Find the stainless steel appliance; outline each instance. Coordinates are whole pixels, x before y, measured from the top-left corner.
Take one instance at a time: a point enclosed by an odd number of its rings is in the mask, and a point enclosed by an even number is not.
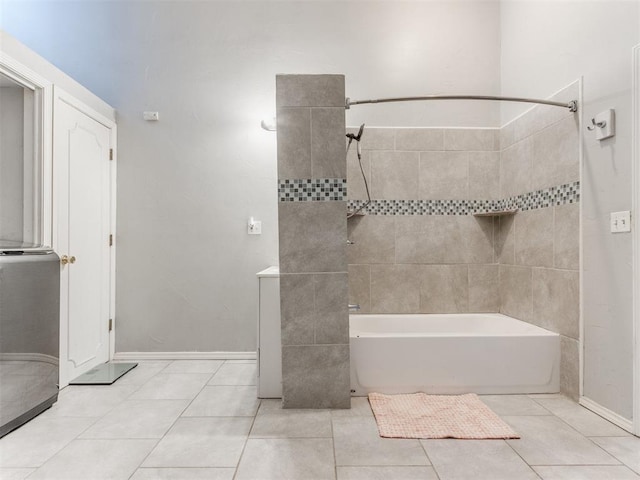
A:
[[[60,291],[60,261],[57,255],[50,251],[0,250],[0,438],[48,408],[57,400],[59,371],[59,313]]]

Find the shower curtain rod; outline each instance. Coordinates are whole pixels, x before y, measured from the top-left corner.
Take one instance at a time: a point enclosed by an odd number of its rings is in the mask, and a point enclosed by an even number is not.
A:
[[[426,96],[402,97],[386,98],[362,100],[353,100],[346,98],[345,108],[348,109],[353,105],[399,102],[433,100],[491,100],[542,104],[567,108],[572,112],[578,111],[578,104],[575,99],[567,103],[547,100],[518,97],[486,96],[472,95],[424,95]]]

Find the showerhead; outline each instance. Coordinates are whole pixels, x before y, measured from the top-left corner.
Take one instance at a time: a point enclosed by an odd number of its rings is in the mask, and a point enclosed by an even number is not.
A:
[[[346,137],[350,139],[350,141],[355,140],[356,142],[360,142],[363,132],[365,125],[366,124],[362,124],[359,129],[358,133],[356,134],[351,133],[347,134],[346,133]]]

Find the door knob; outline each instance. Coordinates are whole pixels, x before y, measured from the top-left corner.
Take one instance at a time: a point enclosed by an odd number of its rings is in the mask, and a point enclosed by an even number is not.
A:
[[[76,262],[76,258],[75,256],[71,256],[70,258],[69,256],[69,262],[70,264],[74,264]]]
[[[67,265],[69,262],[69,257],[67,255],[63,255],[60,259],[61,264],[63,265]]]

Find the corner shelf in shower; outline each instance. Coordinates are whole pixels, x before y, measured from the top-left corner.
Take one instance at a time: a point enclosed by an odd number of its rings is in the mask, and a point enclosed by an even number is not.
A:
[[[353,211],[347,211],[347,218],[351,218],[356,217],[365,216],[368,214],[362,211],[361,211],[354,214]]]
[[[511,209],[496,211],[485,212],[479,213],[474,213],[473,216],[480,217],[498,217],[517,214],[516,213],[520,210],[516,208],[517,209]]]

